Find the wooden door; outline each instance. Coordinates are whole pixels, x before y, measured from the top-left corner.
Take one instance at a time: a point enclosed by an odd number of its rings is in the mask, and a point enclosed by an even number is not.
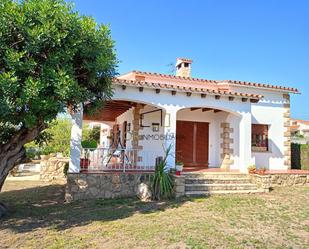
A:
[[[185,167],[194,168],[208,168],[209,132],[209,123],[204,122],[184,121],[177,121],[176,128],[176,160],[183,162]]]

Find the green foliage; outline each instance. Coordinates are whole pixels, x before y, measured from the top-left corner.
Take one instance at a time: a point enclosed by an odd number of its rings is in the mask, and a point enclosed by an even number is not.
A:
[[[97,142],[94,140],[83,140],[81,143],[82,147],[85,148],[89,149],[93,149],[97,148]]]
[[[170,145],[166,150],[163,159],[157,164],[155,169],[155,173],[152,179],[151,178],[152,186],[152,198],[155,200],[159,200],[162,198],[170,198],[173,192],[173,181],[170,176],[167,169],[167,159],[170,154],[172,146]]]
[[[95,149],[99,143],[100,141],[100,127],[95,127],[91,128],[87,125],[83,127],[82,136],[82,143],[81,143],[83,148],[91,149]]]
[[[8,143],[20,130],[26,131],[49,123],[56,118],[57,114],[65,111],[67,107],[74,108],[80,103],[88,102],[90,107],[97,107],[112,95],[111,80],[114,76],[117,62],[114,50],[114,43],[111,38],[109,26],[98,25],[93,18],[80,15],[72,9],[71,5],[62,0],[27,0],[21,1],[1,0],[0,5],[0,145]]]
[[[72,125],[70,120],[66,119],[58,119],[54,121],[53,121],[49,127],[49,128],[44,131],[48,134],[49,134],[49,138],[45,143],[43,147],[43,150],[44,154],[56,153],[59,152],[63,154],[65,156],[69,156],[70,146],[70,141],[71,127]]]
[[[66,177],[69,169],[69,163],[66,163],[63,169],[63,172]]]
[[[291,159],[292,169],[296,169],[309,170],[309,145],[304,144],[300,144],[292,143],[291,146]]]
[[[82,133],[83,139],[83,140],[94,141],[98,144],[100,141],[100,127],[94,126],[96,127],[90,128],[88,127],[90,126],[85,126],[83,129]]]
[[[45,138],[43,142],[41,139],[39,143],[32,142],[25,145],[27,153],[27,157],[31,159],[31,151],[37,151],[37,154],[42,154],[47,155],[53,153],[61,153],[65,156],[69,156],[70,148],[70,140],[71,126],[71,121],[67,119],[58,119],[54,121],[48,127],[44,132]]]

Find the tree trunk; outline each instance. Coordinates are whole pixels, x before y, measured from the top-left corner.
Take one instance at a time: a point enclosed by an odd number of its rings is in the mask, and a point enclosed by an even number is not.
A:
[[[0,154],[1,161],[0,162],[0,192],[2,188],[5,180],[10,170],[12,170],[16,164],[21,163],[26,159],[26,155],[24,147],[22,146],[19,152],[15,153],[9,153],[12,155],[7,159],[9,160],[1,160],[7,155],[3,155],[3,153]]]
[[[15,165],[24,161],[26,157],[24,145],[29,142],[34,140],[39,134],[47,125],[43,124],[31,129],[23,128],[16,133],[7,143],[0,146],[0,193],[3,186],[5,180],[10,170],[14,168]]]

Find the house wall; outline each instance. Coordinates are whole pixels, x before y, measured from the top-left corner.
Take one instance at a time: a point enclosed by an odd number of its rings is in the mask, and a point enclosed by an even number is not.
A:
[[[307,137],[309,136],[309,125],[306,124],[301,122],[297,122],[297,123],[299,126],[299,134],[304,136]]]
[[[239,168],[243,170],[247,168],[249,164],[254,164],[258,167],[265,167],[271,169],[286,169],[285,158],[287,147],[284,145],[288,143],[286,135],[287,131],[285,114],[288,103],[283,94],[273,91],[242,87],[241,91],[247,93],[252,93],[261,94],[265,97],[257,103],[242,102],[241,98],[235,98],[232,102],[226,97],[222,96],[217,100],[214,95],[207,95],[206,98],[201,98],[201,95],[193,93],[189,96],[184,92],[178,92],[173,96],[170,91],[161,90],[160,93],[156,93],[155,89],[144,88],[143,92],[139,92],[137,88],[127,86],[125,90],[118,86],[114,86],[114,100],[127,100],[147,104],[142,111],[143,112],[150,110],[156,107],[163,109],[165,113],[177,113],[177,119],[202,121],[210,123],[210,146],[209,150],[210,162],[210,167],[215,167],[220,165],[222,159],[220,155],[222,151],[220,147],[220,123],[225,122],[229,123],[230,127],[233,132],[229,135],[233,142],[231,145],[233,163],[231,164],[231,168]],[[251,152],[251,123],[256,124],[265,124],[269,125],[269,152]],[[160,140],[146,140],[145,137],[139,141],[139,145],[145,150],[155,151],[162,147],[163,142]],[[179,111],[189,107],[202,107],[219,109],[225,111],[217,113],[185,110],[187,111]],[[117,118],[117,123],[128,122],[132,119],[132,109]],[[154,122],[158,123],[159,113],[154,113],[149,115],[145,119],[150,125]],[[144,128],[140,130],[140,135],[153,135],[151,127],[149,128]],[[166,128],[160,127],[160,134],[164,133]],[[234,90],[240,91],[236,86]]]
[[[152,123],[160,123],[161,116],[159,111],[151,113],[145,114],[142,122],[143,126],[150,126],[148,127],[140,127],[138,134],[138,144],[139,150],[138,155],[139,159],[137,163],[138,166],[155,166],[155,158],[159,156],[163,156],[164,152],[164,140],[158,135],[162,134],[164,129],[163,126],[164,119],[162,119],[162,126],[160,124],[158,133],[152,130]],[[122,132],[122,126],[125,121],[131,124],[131,131],[128,131],[126,137],[127,141],[126,146],[127,149],[133,149],[132,146],[133,133],[132,132],[133,113],[134,107],[117,117],[116,124],[119,124]],[[151,111],[160,109],[150,105],[146,105],[140,110],[140,114]]]
[[[209,111],[203,112],[201,109],[192,111],[188,108],[189,109],[182,109],[177,112],[177,120],[187,121],[208,122],[209,124],[209,168],[217,168],[221,166],[222,160],[220,156],[222,153],[221,142],[222,138],[220,137],[221,131],[221,123],[225,123],[228,122],[233,130],[237,130],[237,126],[239,125],[239,119],[234,115],[224,111],[215,113],[213,111]],[[238,154],[239,146],[239,140],[238,133],[232,132],[233,136],[231,138],[233,139],[233,143],[231,143],[233,151],[232,156],[232,161],[234,158],[234,150],[236,155]],[[231,166],[232,169],[237,168],[234,162]]]
[[[285,163],[285,153],[288,153],[289,148],[285,148],[285,142],[289,142],[289,139],[285,133],[290,130],[283,124],[290,118],[284,118],[285,114],[287,105],[289,105],[289,101],[285,98],[283,94],[279,92],[263,89],[258,89],[246,87],[235,87],[231,90],[246,93],[260,94],[265,97],[257,103],[252,103],[252,124],[265,124],[269,126],[268,138],[269,138],[269,152],[252,152],[252,157],[253,161],[257,167],[265,167],[272,170],[281,169],[286,169],[290,166]]]
[[[200,94],[192,93],[190,97],[184,92],[177,92],[176,95],[172,95],[170,91],[161,90],[160,93],[156,93],[155,89],[151,89],[145,88],[142,93],[136,88],[127,86],[125,90],[120,87],[122,86],[115,86],[113,100],[125,100],[148,104],[164,109],[165,113],[169,114],[175,118],[172,121],[171,127],[165,127],[164,132],[168,131],[175,132],[176,121],[176,113],[181,109],[193,107],[203,107],[219,109],[226,111],[231,114],[225,117],[228,122],[231,122],[231,126],[234,131],[232,135],[235,140],[239,141],[238,145],[233,142],[233,154],[234,162],[231,168],[238,168],[245,172],[248,165],[252,163],[251,152],[251,105],[250,101],[244,102],[239,98],[235,98],[232,102],[226,97],[222,96],[220,99],[216,99],[214,95],[207,95],[206,98],[202,98]],[[219,155],[218,148],[220,143],[219,141],[215,144],[213,144],[213,151]],[[214,167],[219,161],[219,159],[214,156],[211,163]],[[173,162],[171,158],[169,165],[172,166]],[[175,144],[174,140],[169,142]],[[224,114],[217,113],[219,116]],[[214,137],[212,139],[214,142]]]

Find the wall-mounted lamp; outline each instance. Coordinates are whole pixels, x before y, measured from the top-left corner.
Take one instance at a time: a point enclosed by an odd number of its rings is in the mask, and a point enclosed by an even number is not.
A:
[[[158,123],[152,123],[152,131],[155,132],[159,132],[159,128],[160,124]]]

